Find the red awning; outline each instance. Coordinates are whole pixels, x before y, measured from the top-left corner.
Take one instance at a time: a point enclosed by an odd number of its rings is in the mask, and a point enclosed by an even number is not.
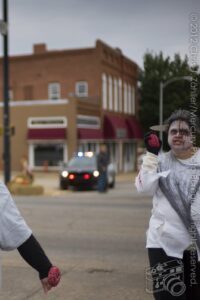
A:
[[[94,139],[92,140],[97,139],[95,140],[103,139],[103,135],[101,129],[97,129],[83,128],[78,128],[78,139],[85,139],[87,140]]]
[[[134,139],[143,139],[143,133],[140,123],[135,119],[137,118],[132,117],[128,117],[127,119],[126,117],[126,121],[128,130],[128,134],[129,138]]]
[[[128,138],[128,132],[126,122],[124,118],[119,116],[113,115],[106,115],[104,118],[104,138],[107,139],[124,139]]]
[[[28,130],[27,138],[30,140],[34,139],[41,140],[62,140],[66,139],[66,135],[67,131],[66,128],[30,128]]]

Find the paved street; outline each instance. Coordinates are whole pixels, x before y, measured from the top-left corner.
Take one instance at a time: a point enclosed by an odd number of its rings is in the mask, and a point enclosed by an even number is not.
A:
[[[54,264],[60,266],[63,274],[60,286],[48,294],[48,299],[65,300],[149,300],[153,298],[145,292],[145,269],[148,265],[145,247],[145,231],[147,226],[151,208],[151,199],[138,196],[135,190],[133,182],[129,180],[118,181],[116,189],[110,190],[108,194],[99,194],[95,192],[76,192],[66,191],[58,192],[56,181],[53,196],[48,195],[41,197],[15,197],[16,202],[22,213]],[[2,288],[0,294],[0,300],[23,300],[28,299],[33,300],[46,299],[37,278],[37,273],[33,270],[22,260],[17,251],[2,254]]]

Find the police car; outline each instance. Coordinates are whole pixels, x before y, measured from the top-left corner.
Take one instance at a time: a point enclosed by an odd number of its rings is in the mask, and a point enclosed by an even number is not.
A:
[[[79,189],[96,189],[99,175],[97,168],[97,155],[92,152],[78,152],[76,156],[75,156],[67,163],[62,164],[62,167],[60,173],[60,189],[67,189],[71,187]],[[107,170],[108,186],[112,188],[115,186],[115,179],[116,173],[114,165],[110,163]]]

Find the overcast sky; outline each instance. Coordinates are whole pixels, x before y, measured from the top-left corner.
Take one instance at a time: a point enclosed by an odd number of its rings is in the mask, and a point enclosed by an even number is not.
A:
[[[46,43],[48,49],[66,49],[71,48],[94,47],[96,39],[101,39],[111,46],[121,48],[124,54],[143,67],[143,55],[148,50],[157,53],[162,50],[165,56],[170,55],[172,58],[175,53],[179,52],[183,58],[185,54],[189,55],[190,21],[190,14],[198,11],[200,19],[200,4],[199,0],[192,0],[188,1],[184,0],[124,0],[8,0],[9,4],[9,50],[10,54],[31,54],[33,43]],[[0,53],[2,55],[3,42],[2,45]],[[0,13],[2,17],[2,7]]]

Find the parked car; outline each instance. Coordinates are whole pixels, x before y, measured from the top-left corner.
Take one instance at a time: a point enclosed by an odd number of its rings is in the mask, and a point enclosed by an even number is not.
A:
[[[63,162],[59,176],[60,184],[60,189],[67,189],[71,187],[83,189],[96,189],[98,180],[99,173],[97,169],[97,155],[92,152],[88,152],[84,153],[80,152],[70,160],[67,164]],[[114,165],[111,162],[108,166],[108,186],[113,189],[115,185],[115,179],[116,173]]]

